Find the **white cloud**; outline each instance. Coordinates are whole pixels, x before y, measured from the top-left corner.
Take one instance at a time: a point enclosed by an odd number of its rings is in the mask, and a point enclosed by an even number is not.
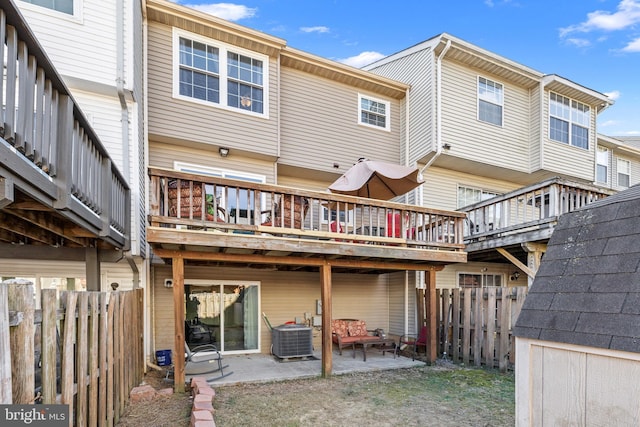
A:
[[[627,44],[622,50],[622,51],[627,52],[640,52],[640,38],[636,38],[636,39]]]
[[[609,31],[622,30],[640,22],[640,1],[636,0],[621,0],[617,7],[617,11],[613,13],[599,10],[587,14],[587,19],[585,22],[560,29],[560,36],[564,37],[568,34],[575,32],[589,32],[595,30],[602,30]]]
[[[372,63],[386,56],[378,52],[367,51],[361,53],[358,55],[343,59],[340,59],[337,61],[357,68],[360,68],[364,66]]]
[[[565,40],[566,43],[578,47],[587,47],[591,45],[591,43],[589,40],[581,38],[569,38]]]
[[[308,33],[327,33],[330,31],[328,27],[324,26],[315,26],[313,27],[302,27],[299,29],[303,32]]]
[[[605,92],[604,94],[608,97],[613,100],[617,100],[621,95],[621,94],[619,91],[615,90],[610,92]]]
[[[215,3],[211,4],[184,4],[186,6],[205,13],[224,19],[231,21],[236,21],[255,16],[257,8],[250,8],[246,6],[229,3]]]
[[[607,127],[615,126],[619,124],[619,121],[613,120],[609,120],[601,123],[598,123],[598,128]]]

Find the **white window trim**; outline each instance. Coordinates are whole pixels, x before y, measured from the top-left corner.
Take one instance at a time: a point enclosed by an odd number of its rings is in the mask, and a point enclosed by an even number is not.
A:
[[[216,177],[224,177],[227,175],[237,175],[246,177],[250,179],[254,179],[258,182],[262,183],[266,183],[266,176],[242,171],[238,171],[229,169],[215,168],[202,165],[178,161],[174,161],[174,169],[178,171],[197,174],[208,175]]]
[[[53,9],[43,6],[22,1],[19,2],[20,4],[19,8],[22,9],[32,11],[46,15],[53,16],[59,19],[64,19],[76,23],[82,23],[83,19],[83,4],[84,0],[73,0],[73,14],[66,13]]]
[[[547,134],[547,138],[551,141],[572,147],[576,149],[589,151],[593,145],[592,142],[593,132],[591,123],[593,119],[592,112],[593,110],[590,105],[586,104],[568,96],[552,91],[548,91],[547,120],[547,126],[548,130]],[[587,147],[582,147],[572,144],[572,138],[573,134],[572,129],[572,125],[574,124],[581,127],[585,127],[582,124],[575,121],[571,118],[572,106],[573,102],[583,105],[589,108],[589,125],[586,127],[588,132],[587,143]],[[551,105],[552,101],[551,96],[552,93],[563,98],[567,98],[570,102],[569,109],[569,118],[567,119],[551,114]],[[567,143],[551,138],[551,124],[550,120],[553,117],[559,120],[567,122],[569,124],[568,129],[568,139]]]
[[[498,272],[494,273],[487,271],[482,272],[474,271],[476,272],[462,271],[458,271],[456,275],[456,287],[460,288],[460,276],[464,275],[467,276],[481,276],[481,282],[478,288],[497,287],[492,285],[487,287],[483,282],[484,275],[485,276],[501,277],[501,283],[502,287],[506,286],[505,278],[506,278],[504,273],[500,273]]]
[[[382,99],[359,93],[358,94],[357,107],[357,111],[358,125],[360,125],[379,130],[391,131],[390,123],[391,115],[391,106],[390,102]],[[377,102],[385,105],[385,111],[386,109],[385,118],[385,127],[378,126],[367,123],[362,122],[362,118],[361,114],[362,110],[361,105],[362,99],[366,99],[368,100]]]
[[[611,161],[612,157],[611,155],[611,151],[608,147],[596,146],[596,167],[595,182],[603,184],[609,184],[609,180],[611,165]],[[598,166],[606,166],[606,172],[605,181],[599,181],[598,179]],[[598,156],[601,151],[606,152],[607,160],[606,164],[599,162]]]
[[[214,39],[207,38],[200,35],[185,31],[174,27],[173,32],[172,58],[173,88],[172,87],[173,98],[234,112],[267,119],[269,118],[269,57],[265,55],[221,42]],[[220,103],[215,103],[195,98],[184,96],[179,93],[179,71],[180,65],[179,38],[181,37],[216,47],[220,49]],[[230,51],[263,61],[263,113],[259,113],[247,110],[240,109],[233,107],[227,105],[227,83],[228,79],[227,70],[227,52]]]
[[[476,84],[476,92],[477,100],[476,104],[477,108],[477,120],[483,123],[491,125],[500,127],[504,127],[505,115],[504,101],[505,97],[505,87],[503,83],[497,81],[482,75],[477,75]],[[482,78],[488,81],[501,86],[502,90],[502,98],[500,103],[496,103],[492,101],[481,97],[479,92],[480,78]],[[482,100],[495,105],[499,105],[502,109],[501,120],[500,124],[493,123],[480,118],[480,101]]]
[[[624,188],[628,188],[632,185],[631,182],[631,163],[628,159],[617,158],[616,161],[616,185],[619,187]],[[622,173],[628,177],[629,184],[628,186],[620,184],[619,179],[620,174],[621,174],[619,165],[622,164],[620,163],[626,164],[626,173]]]

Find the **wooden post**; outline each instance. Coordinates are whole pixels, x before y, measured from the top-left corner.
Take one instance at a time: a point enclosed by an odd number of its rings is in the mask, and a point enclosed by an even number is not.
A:
[[[427,363],[435,363],[437,356],[437,332],[436,305],[437,301],[436,294],[436,270],[427,270],[425,273],[425,282],[427,291],[428,301],[427,311],[428,339],[429,342],[426,351]]]
[[[74,344],[76,332],[75,330],[76,306],[78,293],[67,291],[62,293],[61,298],[63,302],[65,311],[64,330],[62,340],[61,386],[62,399],[60,403],[69,405],[69,427],[74,426],[75,422],[74,417],[70,414],[74,414],[74,365],[73,361],[74,353]]]
[[[98,319],[99,307],[99,300],[100,294],[96,292],[91,292],[90,295],[89,307],[90,313],[89,336],[89,389],[88,393],[89,403],[89,410],[88,425],[93,426],[98,426],[98,389],[99,367],[98,361],[99,355],[99,323]]]
[[[321,289],[322,313],[322,377],[327,378],[332,375],[332,335],[331,330],[332,308],[332,290],[331,265],[327,263],[320,267]]]
[[[86,292],[80,292],[78,296],[77,340],[76,341],[76,371],[77,375],[76,410],[76,422],[78,426],[84,426],[87,422],[87,405],[88,401],[87,394],[87,364],[89,355],[88,350],[88,329],[87,325],[88,313],[88,298],[89,294]]]
[[[11,352],[14,362],[11,369],[12,377],[12,392],[14,404],[29,404],[34,402],[34,336],[35,332],[34,319],[34,300],[33,296],[34,288],[33,283],[22,280],[10,280],[8,291],[8,305],[11,309],[23,314],[22,321],[16,326],[10,328],[10,342]]]
[[[0,336],[0,404],[12,404],[11,370],[11,354],[9,334],[2,333]],[[0,282],[0,331],[10,330],[9,322],[8,305],[8,285]]]
[[[184,291],[184,260],[180,257],[176,257],[172,259],[173,284],[174,323],[174,331],[175,335],[172,359],[174,367],[174,392],[185,392],[185,362],[184,358],[185,344],[184,328],[185,314]]]
[[[99,255],[99,251],[97,247],[86,247],[85,250],[85,263],[86,285],[86,291],[100,291],[101,289],[100,279],[101,273]]]

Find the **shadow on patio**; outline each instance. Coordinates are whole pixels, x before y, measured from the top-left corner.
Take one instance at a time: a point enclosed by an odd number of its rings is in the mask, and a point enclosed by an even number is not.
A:
[[[225,365],[230,365],[225,369],[225,373],[233,371],[233,374],[210,382],[213,387],[243,383],[267,382],[274,381],[317,377],[321,376],[321,354],[317,352],[314,359],[295,359],[281,360],[273,356],[264,354],[230,355],[224,356]],[[412,361],[410,357],[398,356],[394,358],[393,353],[388,352],[384,355],[379,350],[367,349],[367,360],[363,362],[363,354],[361,349],[357,349],[354,359],[351,349],[344,349],[342,357],[337,352],[333,352],[333,375],[339,375],[357,372],[361,372],[398,369],[425,366],[424,362],[418,360]]]

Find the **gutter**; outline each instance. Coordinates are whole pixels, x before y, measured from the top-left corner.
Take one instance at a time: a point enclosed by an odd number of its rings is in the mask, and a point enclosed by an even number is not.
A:
[[[451,45],[451,40],[448,40],[444,48],[436,60],[436,88],[437,92],[436,97],[436,153],[419,172],[422,173],[441,155],[442,151],[441,122],[441,70],[442,58],[445,56]]]

